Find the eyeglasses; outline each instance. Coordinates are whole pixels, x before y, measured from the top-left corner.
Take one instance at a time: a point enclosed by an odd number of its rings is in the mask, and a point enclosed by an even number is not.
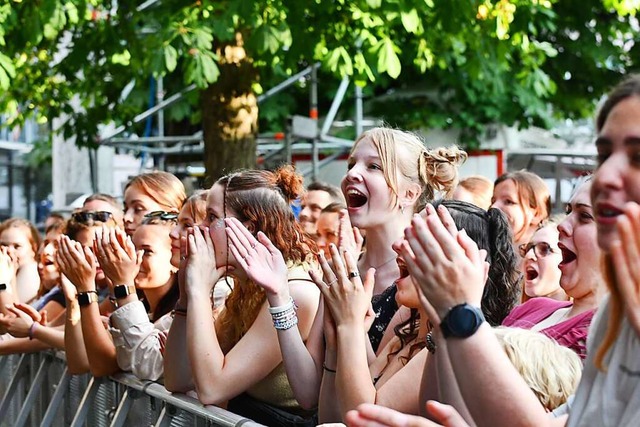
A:
[[[519,245],[519,252],[521,257],[524,258],[531,249],[534,249],[534,253],[537,258],[543,258],[547,256],[551,253],[557,253],[547,242],[542,242],[534,243],[530,242],[530,243]]]
[[[79,223],[85,224],[96,221],[97,222],[107,222],[110,218],[114,218],[111,212],[103,211],[83,211],[77,212],[72,214],[72,219]]]
[[[144,215],[145,218],[158,218],[165,221],[172,221],[177,220],[178,216],[178,213],[172,212],[158,211],[154,211]]]

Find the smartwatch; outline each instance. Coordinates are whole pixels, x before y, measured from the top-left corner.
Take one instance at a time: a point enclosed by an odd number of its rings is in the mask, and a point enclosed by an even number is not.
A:
[[[480,308],[465,303],[454,306],[449,311],[443,319],[440,325],[444,338],[454,337],[455,338],[466,338],[474,334],[485,320],[484,316]]]
[[[7,284],[5,283],[0,283],[0,291],[4,291],[7,290]]]
[[[91,303],[98,302],[98,295],[96,291],[90,291],[86,292],[78,292],[77,297],[78,303],[81,307],[90,305]]]
[[[130,295],[136,292],[135,286],[123,284],[118,285],[114,286],[113,290],[114,296],[116,299],[120,299],[125,298],[129,295]]]

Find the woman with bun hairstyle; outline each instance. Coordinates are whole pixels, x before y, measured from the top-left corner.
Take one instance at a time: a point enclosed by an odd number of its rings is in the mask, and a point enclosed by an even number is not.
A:
[[[126,185],[124,191],[124,225],[127,235],[132,236],[136,229],[141,223],[145,215],[151,212],[160,211],[178,214],[186,198],[185,188],[182,182],[174,175],[170,173],[162,171],[154,171],[134,176]]]
[[[502,175],[495,180],[491,207],[501,209],[506,215],[513,232],[514,248],[518,249],[520,245],[528,243],[536,230],[549,216],[551,211],[550,196],[547,185],[537,174],[524,170],[513,172],[509,172]]]
[[[341,187],[345,196],[350,224],[366,232],[366,242],[362,256],[358,253],[348,226],[343,227],[340,246],[349,250],[358,261],[358,270],[362,276],[371,268],[376,269],[372,303],[376,317],[369,333],[374,352],[376,351],[386,328],[396,311],[394,282],[399,276],[399,269],[395,262],[396,254],[391,245],[403,236],[404,229],[410,225],[413,214],[422,210],[426,204],[438,196],[450,198],[458,182],[458,166],[466,160],[466,153],[454,147],[448,148],[427,149],[421,139],[415,134],[395,129],[379,127],[364,132],[354,144],[348,159],[348,171],[342,181]]]
[[[300,420],[308,414],[301,409],[293,395],[286,376],[278,343],[277,331],[297,329],[303,340],[307,337],[317,310],[319,293],[307,274],[314,257],[308,251],[316,246],[306,237],[293,215],[289,205],[303,190],[302,177],[288,165],[274,172],[259,170],[248,170],[230,174],[219,179],[208,192],[207,213],[201,226],[193,229],[183,243],[185,294],[181,295],[175,310],[175,317],[167,339],[165,355],[165,387],[172,392],[185,392],[194,388],[203,404],[227,405],[229,410],[268,425],[285,425],[281,418]],[[235,285],[219,317],[214,319],[209,297],[215,285],[224,274],[233,277]],[[286,280],[290,298],[286,301],[276,301],[260,287],[268,280]],[[239,236],[240,241],[231,238],[229,227],[233,224],[244,227],[246,232]]]

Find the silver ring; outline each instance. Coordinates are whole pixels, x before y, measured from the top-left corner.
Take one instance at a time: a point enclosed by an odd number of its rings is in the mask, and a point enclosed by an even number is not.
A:
[[[349,278],[356,278],[360,276],[359,272],[357,271],[351,271],[353,272],[349,272],[349,275],[348,273]]]
[[[254,242],[251,244],[251,248],[254,249],[256,248],[257,244],[258,243]]]
[[[183,262],[186,258],[186,256],[181,256],[180,258]]]

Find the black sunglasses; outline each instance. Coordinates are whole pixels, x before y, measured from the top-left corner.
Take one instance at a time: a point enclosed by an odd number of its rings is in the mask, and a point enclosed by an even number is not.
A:
[[[530,243],[519,245],[519,252],[521,257],[524,258],[531,249],[534,249],[534,253],[537,258],[542,258],[547,256],[551,253],[557,253],[549,244],[545,242],[541,242],[535,243],[530,242]]]
[[[172,221],[177,220],[178,216],[178,213],[172,212],[158,211],[154,211],[144,215],[145,218],[158,218],[165,221]]]
[[[92,222],[106,222],[113,217],[111,212],[103,211],[84,211],[80,212],[72,213],[72,217],[76,222],[85,224]]]

